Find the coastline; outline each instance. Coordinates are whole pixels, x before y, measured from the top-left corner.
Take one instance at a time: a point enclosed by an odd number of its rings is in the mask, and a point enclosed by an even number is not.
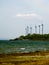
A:
[[[24,36],[24,35],[19,36],[18,38],[10,39],[10,41],[14,40],[12,41],[21,40],[30,40],[37,41],[35,40],[40,41],[49,41],[49,34],[28,34]]]
[[[35,52],[23,53],[17,53],[5,54],[0,54],[0,65],[28,65],[26,64],[31,65],[49,65],[49,51],[37,51]]]

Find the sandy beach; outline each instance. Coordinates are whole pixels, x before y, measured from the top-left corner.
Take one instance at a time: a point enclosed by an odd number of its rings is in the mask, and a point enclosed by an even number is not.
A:
[[[38,51],[34,52],[26,53],[17,53],[5,54],[0,54],[0,65],[49,65],[49,51],[44,51],[46,52],[42,51],[40,52]]]

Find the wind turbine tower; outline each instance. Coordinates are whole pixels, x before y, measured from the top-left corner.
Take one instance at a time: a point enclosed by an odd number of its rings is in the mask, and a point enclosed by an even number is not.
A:
[[[26,31],[27,29],[27,34],[29,34],[29,26],[27,26]]]
[[[32,27],[30,27],[30,34],[32,34]]]
[[[42,25],[42,36],[43,34],[43,23]]]
[[[35,34],[37,34],[37,26],[35,24]]]
[[[25,35],[27,35],[27,28],[25,28]]]
[[[40,24],[39,26],[39,35],[40,33]]]

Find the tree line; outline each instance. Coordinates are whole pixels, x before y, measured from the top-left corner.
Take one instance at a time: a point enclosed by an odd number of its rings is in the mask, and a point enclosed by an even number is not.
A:
[[[45,40],[49,41],[49,34],[28,34],[24,36],[24,35],[19,36],[19,38],[12,39],[15,40]]]

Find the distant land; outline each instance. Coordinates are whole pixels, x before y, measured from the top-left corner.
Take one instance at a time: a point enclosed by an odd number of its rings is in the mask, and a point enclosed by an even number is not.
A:
[[[19,40],[36,40],[41,41],[41,40],[45,41],[49,41],[49,34],[26,34],[28,35],[23,36],[25,35],[21,35],[20,37],[13,39],[9,39],[14,41]]]

